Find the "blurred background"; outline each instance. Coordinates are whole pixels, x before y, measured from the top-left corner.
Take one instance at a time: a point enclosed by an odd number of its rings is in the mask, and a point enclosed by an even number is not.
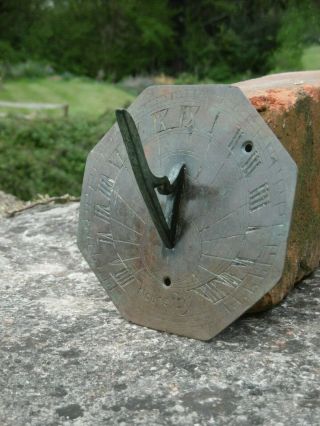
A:
[[[0,0],[0,190],[13,194],[24,200],[34,199],[39,194],[59,195],[63,194],[80,195],[85,159],[89,151],[114,123],[114,108],[129,105],[137,94],[150,84],[230,83],[276,72],[320,69],[320,0],[109,0]]]

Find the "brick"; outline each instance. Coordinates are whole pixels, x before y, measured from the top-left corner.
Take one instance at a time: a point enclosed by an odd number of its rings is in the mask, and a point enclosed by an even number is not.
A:
[[[281,280],[249,311],[255,312],[264,310],[278,304],[299,281],[316,269],[320,262],[320,71],[277,74],[234,84],[241,89],[276,135],[298,166],[298,178],[294,208],[284,270]]]

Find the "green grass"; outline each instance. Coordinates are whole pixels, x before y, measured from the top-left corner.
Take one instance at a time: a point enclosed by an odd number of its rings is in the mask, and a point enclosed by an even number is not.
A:
[[[0,189],[13,194],[22,199],[26,200],[36,197],[37,193],[56,195],[67,193],[74,195],[80,195],[82,181],[85,162],[88,153],[115,121],[114,109],[131,103],[135,97],[115,85],[82,78],[61,79],[55,78],[37,78],[6,81],[0,85],[0,100],[22,102],[59,103],[69,103],[69,119],[61,118],[62,111],[44,111],[35,115],[33,120],[18,119],[19,110],[0,108],[0,112],[11,112],[8,117],[0,118]],[[30,110],[23,110],[24,115],[30,115]]]
[[[117,108],[131,103],[134,97],[133,95],[114,85],[93,80],[79,78],[63,79],[57,77],[53,78],[32,79],[30,80],[25,79],[19,80],[5,81],[0,87],[0,100],[6,101],[25,102],[56,103],[68,103],[70,117],[81,116],[85,116],[88,118],[95,118],[101,115],[107,110],[113,110]],[[0,111],[9,111],[9,109],[0,108]],[[15,110],[10,109],[11,113]],[[24,112],[29,113],[26,109]]]
[[[304,49],[303,54],[301,59],[302,61],[303,69],[306,70],[320,70],[320,45],[314,45]]]

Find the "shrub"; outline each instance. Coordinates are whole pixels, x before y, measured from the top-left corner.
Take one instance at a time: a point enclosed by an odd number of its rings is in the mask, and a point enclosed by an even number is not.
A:
[[[69,119],[19,121],[8,118],[0,122],[0,189],[13,194],[24,200],[32,199],[39,193],[53,196],[68,193],[75,196],[80,195],[85,162],[87,154],[110,127],[114,120],[114,113],[109,111],[97,120]]]
[[[0,64],[1,74],[6,78],[10,79],[33,78],[40,78],[49,76],[54,74],[54,69],[49,65],[38,62],[32,61],[28,61],[15,63],[7,62]]]

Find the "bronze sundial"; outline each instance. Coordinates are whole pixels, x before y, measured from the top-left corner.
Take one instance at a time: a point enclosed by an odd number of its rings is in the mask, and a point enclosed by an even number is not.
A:
[[[297,170],[294,162],[270,129],[238,88],[224,85],[196,85],[192,86],[157,86],[146,89],[127,110],[116,111],[117,122],[90,153],[86,165],[81,202],[78,241],[81,252],[123,317],[135,323],[156,329],[204,340],[210,339],[231,323],[254,304],[275,285],[282,275],[295,191]]]

